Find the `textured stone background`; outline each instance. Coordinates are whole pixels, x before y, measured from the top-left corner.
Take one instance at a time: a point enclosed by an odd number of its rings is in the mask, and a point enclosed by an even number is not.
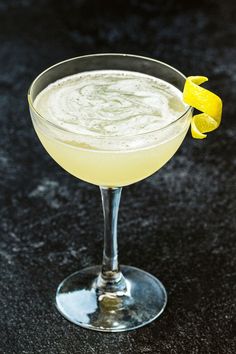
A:
[[[236,6],[234,1],[193,1],[81,0],[0,0],[0,114],[1,123],[0,154],[0,199],[1,203],[0,234],[0,354],[78,354],[174,353],[236,354],[235,328],[236,264],[235,230],[236,170],[235,144],[236,44]],[[187,75],[202,74],[210,77],[208,87],[218,92],[224,100],[223,126],[204,141],[197,141],[188,136],[178,153],[159,173],[144,181],[124,189],[120,213],[119,227],[120,257],[122,263],[131,264],[149,271],[160,278],[168,289],[169,299],[168,307],[159,320],[139,330],[121,334],[101,334],[78,328],[64,320],[55,310],[53,301],[57,285],[68,274],[88,265],[100,263],[102,242],[102,213],[98,188],[75,179],[60,169],[45,152],[36,137],[30,120],[26,99],[26,92],[32,80],[41,70],[63,59],[88,53],[113,51],[134,53],[154,57],[173,65]]]

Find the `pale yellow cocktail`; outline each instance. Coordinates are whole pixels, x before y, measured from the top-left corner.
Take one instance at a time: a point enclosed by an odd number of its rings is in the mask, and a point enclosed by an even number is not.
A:
[[[133,55],[105,53],[78,57],[66,60],[47,69],[35,78],[29,90],[28,96],[30,111],[35,130],[44,147],[57,163],[71,174],[83,180],[99,186],[101,192],[104,220],[104,243],[102,265],[87,267],[68,276],[59,285],[56,294],[56,306],[60,313],[72,323],[89,329],[107,332],[120,332],[138,328],[149,323],[162,314],[167,302],[166,291],[160,280],[148,273],[135,267],[119,265],[118,256],[117,227],[118,213],[122,187],[144,179],[160,169],[174,154],[181,144],[189,128],[192,116],[192,108],[183,101],[183,91],[187,77],[169,65],[153,59]],[[83,242],[82,236],[79,242]]]
[[[71,174],[85,181],[98,185],[113,187],[129,185],[151,175],[163,166],[173,155],[181,144],[189,127],[191,111],[186,115],[185,119],[176,120],[185,113],[187,108],[182,99],[182,92],[169,83],[152,76],[135,72],[112,70],[99,70],[86,72],[66,77],[55,82],[47,87],[39,93],[34,102],[34,106],[37,112],[46,119],[48,123],[41,121],[34,122],[35,129],[41,141],[45,148],[55,161]]]

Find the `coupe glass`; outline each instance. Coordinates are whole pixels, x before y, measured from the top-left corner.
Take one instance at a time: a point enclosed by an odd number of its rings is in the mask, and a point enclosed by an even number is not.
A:
[[[45,148],[55,161],[71,174],[81,179],[94,184],[100,186],[104,218],[104,243],[102,265],[89,267],[75,272],[62,281],[56,292],[56,306],[60,313],[68,320],[80,326],[94,330],[110,332],[126,331],[140,327],[156,319],[163,311],[167,302],[166,290],[160,281],[152,275],[132,266],[119,266],[118,259],[117,232],[117,224],[118,212],[122,187],[139,181],[151,175],[163,166],[173,155],[182,143],[190,124],[192,113],[192,108],[186,105],[186,111],[173,122],[160,129],[146,133],[121,137],[89,136],[90,143],[87,147],[83,142],[85,138],[84,134],[76,134],[49,121],[35,109],[34,102],[37,95],[50,84],[64,77],[82,72],[97,70],[123,70],[137,72],[154,76],[167,82],[182,90],[186,79],[184,75],[169,65],[153,59],[133,55],[119,54],[96,54],[73,58],[59,63],[42,72],[33,82],[29,90],[28,97],[30,111],[34,127],[39,138]],[[134,148],[126,151],[113,148],[117,138],[123,142],[132,142]],[[102,139],[102,148],[98,150],[95,146],[99,146],[99,139]]]

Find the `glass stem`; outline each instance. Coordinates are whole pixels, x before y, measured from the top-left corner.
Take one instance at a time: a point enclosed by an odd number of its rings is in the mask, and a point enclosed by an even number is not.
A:
[[[119,206],[122,188],[120,187],[114,188],[104,187],[100,187],[101,193],[103,210],[104,220],[104,243],[103,256],[102,269],[97,282],[97,287],[100,291],[113,293],[115,292],[124,291],[126,288],[125,280],[119,268],[118,257],[117,230],[117,225]]]

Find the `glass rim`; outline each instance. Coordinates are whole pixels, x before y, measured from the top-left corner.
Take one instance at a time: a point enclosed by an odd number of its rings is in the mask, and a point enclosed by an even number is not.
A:
[[[110,138],[114,139],[117,138],[121,139],[121,136],[103,135],[93,135],[82,133],[83,132],[77,133],[73,132],[54,123],[47,119],[37,111],[34,105],[32,98],[31,92],[34,85],[40,77],[48,71],[58,66],[67,62],[82,58],[85,58],[99,56],[109,56],[141,58],[142,59],[155,62],[167,67],[174,71],[181,76],[186,80],[187,77],[181,72],[172,66],[166,63],[149,57],[131,54],[117,53],[94,53],[96,54],[91,54],[74,57],[61,61],[51,66],[44,70],[38,75],[36,77],[32,82],[28,90],[27,96],[28,100],[29,106],[40,119],[48,124],[53,127],[62,131],[73,135],[77,135],[88,136],[91,138],[99,139],[100,138]],[[176,119],[162,127],[142,133],[126,135],[122,138],[126,138],[134,136],[138,136],[158,132],[156,131],[161,131],[173,125],[180,120],[194,108],[186,103],[186,110],[179,116]]]

